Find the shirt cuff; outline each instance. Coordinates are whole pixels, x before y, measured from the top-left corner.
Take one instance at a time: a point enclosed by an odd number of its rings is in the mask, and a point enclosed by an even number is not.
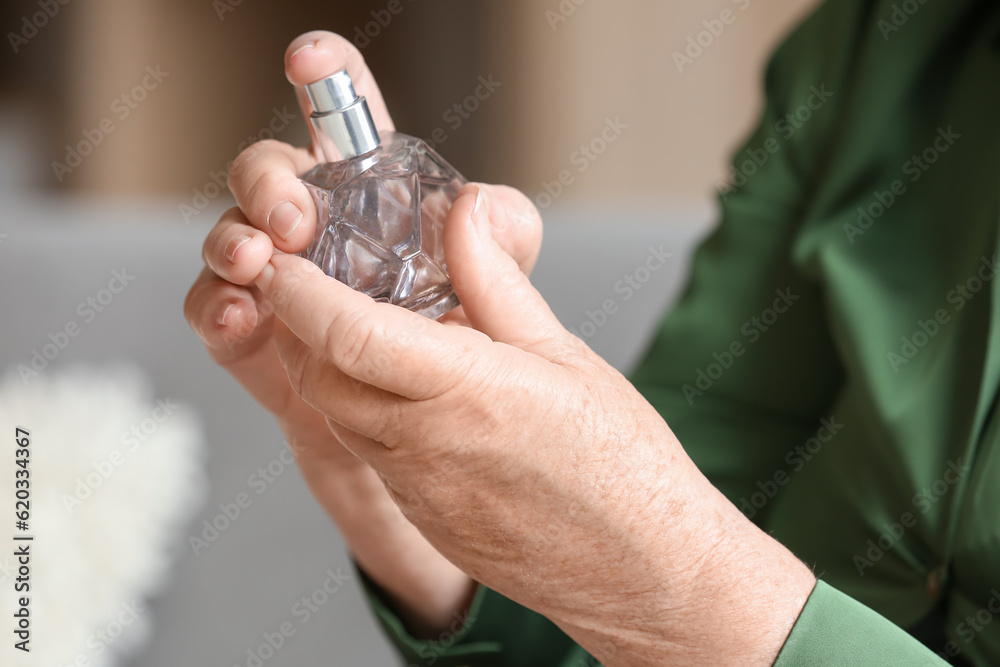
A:
[[[947,666],[946,662],[902,629],[873,610],[820,580],[809,597],[775,662],[773,667],[796,667],[806,665],[841,665],[854,667],[896,665],[919,666]]]
[[[432,664],[438,667],[459,667],[472,663],[485,666],[501,664],[498,659],[503,649],[499,642],[481,641],[470,641],[469,635],[480,613],[488,589],[480,585],[476,592],[464,619],[456,618],[453,626],[447,629],[435,640],[418,639],[412,636],[399,618],[386,604],[384,592],[362,569],[355,564],[367,600],[376,618],[391,642],[406,662],[407,667],[419,667]]]

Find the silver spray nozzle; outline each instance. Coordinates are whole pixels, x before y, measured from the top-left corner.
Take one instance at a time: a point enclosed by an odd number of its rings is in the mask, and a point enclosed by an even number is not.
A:
[[[317,140],[324,155],[328,160],[347,159],[369,152],[379,146],[380,139],[365,98],[357,95],[350,77],[346,70],[341,70],[328,77],[304,86],[314,110],[309,119],[316,131]]]

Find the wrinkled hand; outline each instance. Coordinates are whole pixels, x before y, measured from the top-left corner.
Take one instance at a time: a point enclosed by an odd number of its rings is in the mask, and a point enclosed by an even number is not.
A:
[[[204,243],[205,269],[189,293],[184,313],[211,353],[281,424],[313,493],[340,526],[355,556],[428,630],[438,626],[466,596],[467,574],[550,618],[607,665],[658,665],[672,663],[771,664],[814,581],[802,563],[754,527],[699,474],[657,412],[616,372],[561,326],[527,279],[541,242],[540,220],[525,196],[505,187],[468,185],[449,213],[445,226],[445,249],[452,281],[463,306],[436,322],[356,293],[294,254],[308,246],[317,224],[313,202],[297,177],[316,164],[315,152],[268,140],[248,148],[234,163],[229,183],[239,205],[224,215]],[[380,94],[354,46],[333,34],[317,32],[297,37],[286,54],[287,78],[299,87],[346,66],[360,94],[366,95],[379,130],[393,128]]]
[[[393,598],[398,611],[413,632],[431,637],[453,623],[453,615],[464,608],[476,584],[443,557],[401,515],[370,468],[343,447],[336,434],[327,427],[326,418],[296,395],[280,362],[275,344],[273,306],[252,283],[276,250],[293,254],[306,248],[314,236],[317,209],[298,177],[317,164],[313,148],[298,148],[276,141],[261,141],[237,156],[229,175],[229,186],[239,205],[225,213],[207,237],[202,250],[206,266],[187,295],[184,308],[186,318],[205,345],[213,360],[230,372],[259,403],[276,417],[313,495],[338,526],[354,558]],[[374,79],[357,50],[348,41],[331,33],[318,31],[304,34],[291,43],[285,55],[286,76],[296,87],[304,118],[312,111],[301,87],[346,67],[359,94],[366,96],[377,127],[384,132],[394,127]],[[491,219],[494,238],[525,272],[530,272],[541,245],[541,219],[524,195],[507,187],[470,184],[462,192],[488,192],[495,203]],[[440,321],[450,324],[468,324],[463,307],[446,314]]]
[[[252,283],[275,249],[291,254],[304,250],[313,239],[317,215],[311,196],[297,177],[317,164],[313,148],[298,148],[274,140],[256,142],[237,157],[229,174],[229,186],[239,205],[225,213],[209,234],[203,246],[204,269],[189,292],[185,304],[185,316],[216,362],[228,370],[262,405],[276,416],[299,458],[310,486],[322,496],[320,480],[327,465],[356,466],[357,460],[337,444],[336,438],[326,427],[324,418],[293,393],[275,351],[272,332],[273,308]],[[346,67],[359,94],[367,97],[377,127],[384,132],[394,127],[376,83],[357,50],[348,41],[332,33],[319,31],[304,34],[291,43],[286,53],[286,74],[290,82],[300,87]],[[541,220],[530,201],[516,190],[501,186],[467,185],[465,193],[486,189],[497,203],[493,215],[496,240],[528,273],[534,264],[541,244]],[[444,323],[468,323],[462,307],[442,317]],[[310,113],[309,101],[299,87],[299,100],[304,119]]]
[[[342,444],[376,470],[395,502],[435,548],[475,579],[550,618],[606,663],[624,649],[641,651],[666,635],[660,622],[695,589],[680,573],[711,563],[716,544],[759,532],[696,471],[662,418],[629,383],[561,325],[517,265],[492,237],[493,201],[485,192],[463,195],[451,209],[445,233],[445,249],[452,280],[472,328],[449,327],[388,304],[377,303],[330,278],[302,258],[277,254],[255,282],[274,305],[277,348],[295,393],[322,414]]]

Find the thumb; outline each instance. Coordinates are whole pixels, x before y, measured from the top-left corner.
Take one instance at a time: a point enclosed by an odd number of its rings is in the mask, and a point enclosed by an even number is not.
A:
[[[514,259],[503,250],[493,237],[493,225],[502,228],[509,222],[505,218],[508,214],[506,207],[492,204],[488,187],[469,184],[451,208],[445,223],[444,246],[451,281],[472,327],[486,334],[495,341],[504,342],[526,350],[566,339],[567,333],[537,290],[533,287]]]

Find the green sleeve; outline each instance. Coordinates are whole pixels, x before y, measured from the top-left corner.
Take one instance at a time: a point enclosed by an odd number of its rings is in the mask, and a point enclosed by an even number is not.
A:
[[[643,360],[629,378],[666,420],[696,464],[727,497],[758,523],[766,513],[767,497],[758,495],[785,465],[786,455],[816,433],[844,379],[825,316],[823,293],[815,278],[794,264],[794,244],[829,141],[835,131],[839,105],[846,93],[853,33],[864,3],[842,2],[825,4],[779,47],[766,72],[764,109],[759,127],[733,157],[733,176],[720,194],[721,224],[695,254],[690,282],[684,296],[663,323]],[[808,122],[793,125],[787,117],[812,101]]]
[[[445,632],[436,641],[420,640],[409,634],[397,616],[388,608],[378,587],[361,572],[361,579],[377,619],[408,667],[437,665],[441,667],[592,667],[600,664],[547,619],[481,586],[474,599],[465,623]],[[945,665],[944,661],[900,628],[876,612],[820,580],[816,585],[779,654],[774,667],[795,667],[816,665],[854,667],[900,665],[919,667]]]
[[[820,580],[814,589],[786,641],[775,663],[775,667],[795,667],[816,665],[854,667],[880,667],[896,665],[911,667],[939,666],[948,664],[893,623],[871,609]]]
[[[384,594],[378,586],[358,568],[363,587],[378,622],[403,659],[405,667],[567,667],[590,667],[600,664],[549,620],[481,585],[465,617],[458,620],[433,641],[414,638],[390,607]]]

